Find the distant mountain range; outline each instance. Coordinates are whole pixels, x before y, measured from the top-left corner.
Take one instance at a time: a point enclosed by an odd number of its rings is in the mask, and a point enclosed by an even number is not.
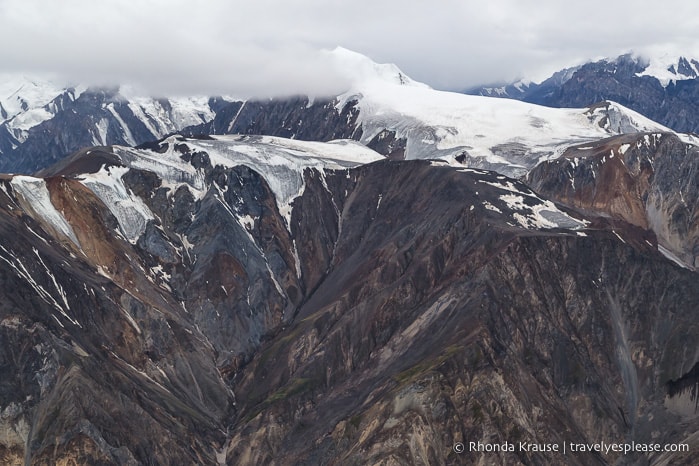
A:
[[[628,54],[612,59],[605,59],[562,70],[540,83],[525,81],[495,86],[481,86],[467,90],[468,94],[507,98],[554,107],[582,107],[606,100],[615,101],[661,124],[680,132],[699,132],[699,61],[681,56],[666,56],[649,58]]]
[[[188,127],[213,120],[217,106],[207,98],[161,98],[127,97],[118,89],[98,89],[79,86],[65,88],[57,87],[48,81],[20,76],[7,79],[0,86],[0,170],[7,172],[31,172],[52,164],[80,148],[96,145],[120,144],[133,145],[155,140]]]
[[[223,97],[167,98],[160,99],[133,97],[119,89],[57,88],[49,83],[22,79],[4,86],[6,97],[0,96],[3,120],[0,124],[0,171],[30,173],[48,166],[84,146],[117,144],[134,145],[157,140],[169,134],[260,134],[307,140],[355,139],[393,159],[432,159],[458,160],[470,166],[498,170],[513,176],[521,176],[539,161],[560,153],[566,145],[632,131],[666,131],[665,127],[616,103],[597,105],[601,99],[591,99],[574,110],[552,110],[541,107],[434,90],[409,78],[394,65],[380,65],[361,55],[344,49],[333,52],[355,79],[351,88],[339,96],[320,98],[307,97],[242,101]],[[520,88],[532,93],[547,87],[543,85]],[[568,83],[562,75],[549,81]]]

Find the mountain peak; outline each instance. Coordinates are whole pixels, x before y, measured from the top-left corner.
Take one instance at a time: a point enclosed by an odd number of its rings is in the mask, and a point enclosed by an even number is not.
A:
[[[335,66],[342,75],[347,76],[352,84],[385,83],[425,88],[430,88],[426,84],[418,82],[409,77],[399,68],[395,64],[389,63],[381,64],[362,54],[339,46],[334,49],[327,52]]]
[[[664,88],[671,83],[682,80],[696,79],[699,75],[699,63],[696,59],[673,53],[666,52],[655,55],[638,55],[638,59],[643,61],[648,64],[641,73],[637,73],[637,76],[651,76],[656,78]]]
[[[47,104],[59,95],[65,90],[62,87],[48,80],[35,76],[18,75],[8,74],[2,74],[0,77],[0,105],[4,111],[0,122],[13,118],[18,114],[26,111],[30,109],[40,108]]]

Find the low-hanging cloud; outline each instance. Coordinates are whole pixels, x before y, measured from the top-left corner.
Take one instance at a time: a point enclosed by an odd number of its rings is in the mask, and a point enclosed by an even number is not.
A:
[[[101,85],[129,84],[151,94],[225,94],[243,97],[311,93],[318,95],[338,93],[347,85],[346,70],[339,70],[322,50],[340,45],[364,53],[380,62],[394,62],[414,78],[438,88],[458,89],[477,84],[508,80],[523,76],[541,78],[556,69],[591,58],[614,55],[628,51],[669,50],[690,54],[699,49],[695,40],[699,17],[699,7],[687,1],[643,2],[604,2],[596,0],[575,4],[546,0],[533,1],[493,0],[484,3],[447,0],[435,4],[419,1],[356,0],[352,2],[309,0],[286,2],[259,0],[255,2],[156,0],[131,1],[117,0],[88,1],[0,0],[0,27],[5,44],[0,51],[0,72],[51,73],[74,83]]]

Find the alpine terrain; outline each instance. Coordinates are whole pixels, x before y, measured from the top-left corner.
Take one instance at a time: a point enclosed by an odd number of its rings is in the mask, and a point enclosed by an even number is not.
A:
[[[65,106],[51,110],[56,99],[25,92],[25,108],[3,104],[14,140],[2,154],[6,162],[34,173],[0,175],[0,463],[9,465],[136,464],[279,465],[449,464],[694,465],[699,451],[699,299],[699,150],[693,136],[676,132],[614,101],[562,109],[511,100],[436,91],[412,80],[393,65],[379,65],[358,54],[339,48],[333,54],[357,73],[352,87],[340,96],[241,101],[232,99],[120,100],[118,91],[60,90]],[[556,451],[542,446],[598,443],[684,445],[677,451]],[[63,124],[71,113],[85,132],[62,129],[82,147],[65,158],[51,126]],[[50,164],[28,148],[42,142],[55,148]],[[477,443],[514,448],[471,449]]]

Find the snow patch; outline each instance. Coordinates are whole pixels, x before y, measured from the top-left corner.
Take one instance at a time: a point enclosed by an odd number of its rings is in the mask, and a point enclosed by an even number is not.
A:
[[[43,301],[52,306],[65,318],[74,325],[82,327],[79,323],[69,316],[66,312],[68,310],[67,303],[62,287],[57,283],[53,275],[43,262],[39,256],[41,262],[51,277],[53,282],[64,300],[65,310],[61,305],[42,285],[37,282],[34,274],[29,272],[23,263],[18,257],[1,245],[0,246],[0,259],[11,267],[19,277],[26,281],[37,293],[37,294]],[[62,328],[64,324],[53,314],[52,316]],[[35,254],[38,256],[38,251],[34,250]]]
[[[109,123],[106,118],[102,118],[96,125],[96,129],[98,133],[95,145],[107,145],[107,135]]]
[[[559,228],[577,230],[585,227],[589,222],[574,218],[559,209],[554,203],[549,200],[542,199],[532,192],[527,192],[520,190],[510,180],[504,180],[499,183],[483,180],[479,180],[480,183],[487,184],[509,192],[498,197],[507,209],[513,211],[512,218],[522,227],[526,229],[546,229]]]
[[[71,226],[60,212],[56,210],[51,201],[48,189],[44,180],[28,176],[14,176],[10,182],[15,192],[19,194],[26,202],[25,209],[36,214],[39,218],[34,218],[40,221],[42,220],[56,231],[63,235],[79,247],[79,242]]]
[[[616,231],[612,230],[612,233],[621,241],[626,244],[626,242]]]
[[[249,231],[250,231],[254,228],[255,222],[258,219],[249,215],[243,215],[245,216],[240,216],[238,217],[239,221],[244,228]]]
[[[144,232],[148,221],[154,218],[152,213],[140,198],[127,189],[123,182],[122,177],[129,169],[125,167],[119,167],[113,166],[108,168],[104,166],[96,173],[88,174],[81,180],[82,184],[89,188],[106,206],[118,221],[121,232],[133,245]]]
[[[497,212],[498,213],[502,213],[502,211],[498,208],[489,202],[485,200],[483,204],[486,209]]]
[[[117,121],[120,126],[122,130],[124,139],[126,143],[132,145],[136,145],[136,141],[131,132],[128,126],[116,110],[113,103],[110,103],[107,107],[107,109]]]
[[[658,251],[664,255],[665,257],[681,267],[692,270],[692,269],[671,251],[658,243]]]

